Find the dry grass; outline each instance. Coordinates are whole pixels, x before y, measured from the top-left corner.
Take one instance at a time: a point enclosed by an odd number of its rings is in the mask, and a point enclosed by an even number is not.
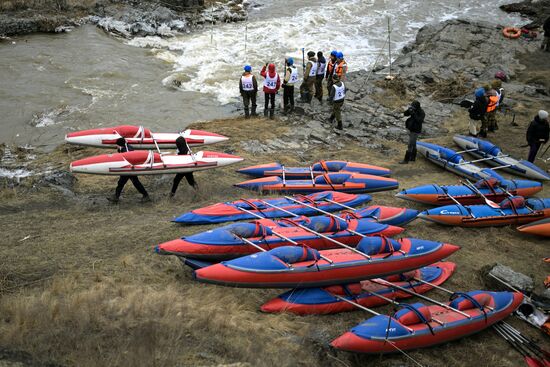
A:
[[[182,227],[169,222],[171,217],[191,209],[219,201],[255,195],[230,186],[244,178],[230,167],[196,174],[200,187],[198,195],[183,182],[174,200],[166,198],[172,177],[147,177],[142,180],[155,199],[151,204],[138,204],[139,196],[129,184],[119,206],[109,205],[105,199],[114,189],[116,178],[80,175],[75,186],[76,198],[66,197],[48,188],[0,189],[0,216],[3,226],[0,249],[0,347],[28,352],[37,360],[75,366],[169,366],[215,365],[238,362],[255,366],[392,366],[413,365],[402,356],[364,356],[332,351],[327,346],[330,341],[368,316],[360,312],[321,317],[300,317],[289,315],[264,315],[258,311],[260,304],[281,292],[274,290],[246,290],[205,285],[194,282],[190,270],[182,267],[177,259],[155,255],[151,250],[156,243],[204,230],[214,226]],[[458,264],[457,272],[446,285],[453,290],[485,289],[479,270],[484,266],[498,261],[535,277],[538,291],[542,289],[542,280],[548,271],[541,259],[548,254],[546,241],[523,235],[511,227],[478,229],[448,228],[416,220],[407,227],[406,236],[452,242],[463,247],[450,259]],[[289,163],[335,157],[387,166],[393,169],[403,188],[431,182],[454,183],[459,179],[420,158],[414,165],[397,165],[406,146],[393,143],[400,156],[388,156],[386,152],[370,151],[348,140],[346,148],[323,147],[299,157],[291,150],[275,155],[253,155],[242,150],[239,141],[250,139],[265,141],[291,131],[292,126],[279,121],[234,119],[200,123],[193,126],[231,136],[231,141],[208,148],[243,155],[246,165],[277,160]],[[412,357],[428,366],[519,366],[522,358],[491,330],[477,335],[438,347],[411,352]],[[511,127],[508,120],[501,121],[499,131],[490,138],[516,157],[526,156],[522,137],[532,113],[542,107],[540,101],[514,96],[522,105],[517,110],[519,127]],[[101,152],[97,150],[61,146],[49,155],[39,158],[37,165],[66,166],[70,160]],[[451,134],[432,141],[451,146],[452,133],[465,133],[468,120],[464,110],[445,124]],[[374,194],[374,203],[397,206],[407,204],[395,199],[392,192]],[[519,321],[511,321],[525,333],[537,337],[542,336]],[[432,291],[433,297],[443,300],[445,296]],[[550,196],[546,188],[540,196]],[[391,312],[387,306],[381,312]]]

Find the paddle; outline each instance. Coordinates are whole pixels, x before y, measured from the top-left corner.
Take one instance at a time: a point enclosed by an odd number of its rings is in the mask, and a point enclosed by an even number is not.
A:
[[[518,344],[502,329],[497,325],[493,325],[494,330],[496,330],[498,334],[511,344],[524,358],[527,365],[531,367],[545,367],[542,362],[530,356],[528,352],[527,352]]]
[[[500,210],[503,215],[504,213],[500,209],[500,205],[490,200],[470,181],[466,178],[466,183],[462,182],[462,183],[475,192],[483,198],[486,204],[492,208]]]

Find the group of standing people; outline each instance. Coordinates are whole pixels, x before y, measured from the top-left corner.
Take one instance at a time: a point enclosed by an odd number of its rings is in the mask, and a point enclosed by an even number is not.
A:
[[[342,52],[332,51],[328,60],[324,56],[322,52],[308,51],[306,60],[304,60],[302,82],[299,88],[300,94],[299,102],[311,104],[314,97],[322,104],[324,94],[323,81],[326,80],[328,96],[327,100],[332,104],[333,110],[329,120],[333,123],[336,119],[338,129],[342,129],[341,109],[344,102],[346,91],[344,83],[347,71],[347,65]],[[300,81],[298,69],[293,58],[285,58],[285,67],[282,80],[276,70],[275,64],[267,63],[262,67],[260,74],[264,79],[263,83],[264,103],[264,117],[274,118],[275,108],[275,97],[282,86],[283,92],[283,114],[292,113],[295,107],[295,99],[294,95],[295,85]],[[239,89],[243,100],[245,119],[256,115],[257,103],[258,81],[252,73],[251,65],[246,65],[239,81]]]

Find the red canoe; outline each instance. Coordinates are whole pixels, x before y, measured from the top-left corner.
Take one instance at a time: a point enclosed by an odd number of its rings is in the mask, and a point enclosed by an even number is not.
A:
[[[550,237],[550,218],[546,218],[541,220],[524,225],[517,228],[518,230],[522,232],[541,236]]]

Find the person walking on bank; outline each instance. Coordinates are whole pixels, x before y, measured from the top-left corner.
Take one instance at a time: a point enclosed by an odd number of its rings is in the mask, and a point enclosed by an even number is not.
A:
[[[538,113],[530,123],[526,133],[526,139],[530,147],[528,158],[528,162],[534,163],[536,156],[541,145],[547,143],[549,139],[550,132],[550,128],[548,120],[548,112],[541,109]]]
[[[345,81],[348,68],[347,64],[344,58],[344,56],[342,52],[338,52],[336,56],[337,58],[334,69],[334,74],[338,75],[341,81]]]
[[[330,54],[329,60],[326,67],[325,78],[327,82],[327,89],[329,96],[332,89],[332,83],[333,85],[332,77],[334,73],[334,70],[337,58],[336,59],[337,52],[336,50],[332,50]],[[330,101],[330,97],[331,96],[327,97],[327,101]]]
[[[409,132],[409,138],[407,150],[404,159],[399,164],[406,164],[410,161],[415,161],[417,150],[416,145],[417,139],[422,130],[422,126],[425,117],[425,113],[421,107],[420,102],[415,100],[411,104],[408,108],[404,113],[405,116],[409,116],[405,124],[406,127]]]
[[[317,72],[317,62],[314,51],[310,51],[307,53],[308,59],[305,70],[303,78],[303,82],[300,86],[300,91],[301,97],[300,102],[307,103],[311,103],[313,97],[315,92],[315,84]]]
[[[333,75],[332,78],[333,83],[332,88],[329,95],[329,99],[332,104],[332,113],[329,118],[329,122],[333,123],[336,118],[337,124],[337,129],[341,130],[343,129],[342,122],[341,110],[345,99],[346,92],[346,88],[344,84],[337,75]]]
[[[190,186],[191,186],[196,190],[198,190],[198,185],[194,179],[193,172],[188,172],[186,173],[177,173],[174,179],[171,191],[169,195],[172,197],[174,196],[176,192],[180,182],[185,177]],[[177,155],[185,155],[189,154],[189,147],[184,137],[180,135],[175,141],[177,149]]]
[[[541,49],[547,52],[550,52],[550,15],[546,20],[543,25],[544,37],[541,45]]]
[[[317,98],[322,105],[323,102],[323,81],[325,74],[326,64],[326,60],[321,51],[317,51],[317,66],[315,86],[315,98]]]
[[[470,135],[474,136],[487,137],[487,128],[485,116],[487,109],[488,101],[485,95],[485,88],[478,88],[475,92],[475,101],[469,109],[469,116],[471,120],[469,125],[469,129]],[[481,121],[481,127],[479,130],[476,121]]]
[[[298,71],[291,56],[286,61],[286,65],[285,74],[283,82],[283,96],[284,114],[288,114],[288,113],[293,111],[295,106],[294,102],[294,86],[298,79]]]
[[[137,176],[132,176],[124,175],[119,178],[117,186],[115,190],[115,194],[111,197],[106,198],[111,202],[118,203],[122,192],[125,185],[130,180],[138,192],[143,195],[141,201],[146,202],[152,201],[144,187],[139,180]],[[126,139],[122,137],[116,140],[117,150],[118,153],[123,153],[128,152],[134,150],[131,145],[127,144]]]
[[[275,65],[271,62],[268,66],[267,62],[262,69],[261,74],[264,78],[263,88],[265,101],[264,106],[264,117],[267,117],[269,112],[269,118],[272,119],[274,118],[275,103],[275,96],[280,88],[281,84],[280,78],[276,71]]]
[[[243,99],[245,117],[247,120],[250,116],[249,106],[251,103],[252,107],[251,116],[257,116],[256,110],[257,106],[256,101],[258,86],[255,76],[251,73],[253,68],[249,65],[244,66],[244,71],[240,79],[239,87],[241,95]]]

